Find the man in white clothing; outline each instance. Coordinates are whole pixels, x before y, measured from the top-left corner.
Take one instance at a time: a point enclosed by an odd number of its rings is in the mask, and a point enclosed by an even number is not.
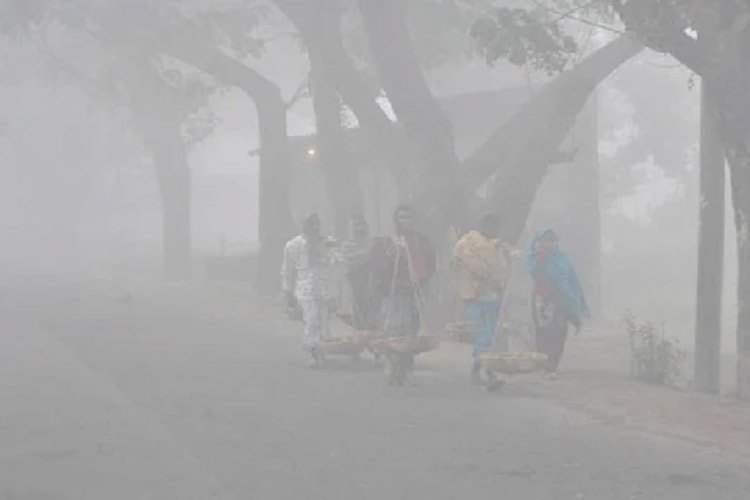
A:
[[[303,346],[310,356],[310,366],[315,368],[320,367],[324,359],[318,345],[320,341],[329,335],[331,319],[336,309],[339,293],[337,278],[337,266],[339,258],[335,249],[336,245],[335,241],[322,235],[320,220],[317,214],[311,214],[304,221],[302,233],[289,241],[285,246],[282,267],[282,286],[286,302],[289,307],[299,306],[302,312],[303,326]]]

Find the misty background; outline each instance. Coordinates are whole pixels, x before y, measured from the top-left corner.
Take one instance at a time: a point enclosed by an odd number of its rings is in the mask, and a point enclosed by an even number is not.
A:
[[[126,97],[107,68],[109,55],[100,53],[90,39],[54,23],[31,39],[6,37],[3,44],[0,137],[2,206],[0,259],[5,272],[19,276],[70,275],[100,278],[157,273],[161,265],[161,215],[158,182],[148,149],[142,144]],[[690,345],[694,319],[697,242],[698,185],[699,79],[669,57],[647,51],[622,66],[597,90],[598,146],[600,166],[602,304],[606,317],[615,320],[627,309],[656,322],[664,322],[668,331]],[[198,70],[166,60],[176,84],[188,89],[183,99],[182,135],[186,143],[191,176],[192,239],[198,272],[205,257],[258,251],[258,133],[253,102],[242,91],[222,85]],[[489,67],[472,51],[471,40],[450,40],[426,65],[430,85],[437,96],[525,87],[531,95],[545,77],[505,64]],[[248,63],[279,85],[285,98],[292,99],[309,72],[307,56],[289,23],[278,14],[268,14],[257,34],[271,39]],[[315,133],[315,118],[309,94],[303,91],[289,107],[287,133],[292,137]],[[726,310],[724,349],[732,351],[733,313]],[[725,282],[727,298],[734,294],[735,281],[730,271]],[[728,245],[727,270],[733,269],[733,245]],[[134,5],[134,23],[139,19]]]
[[[750,499],[750,3],[738,0],[0,0],[0,499]],[[563,253],[553,252],[571,289],[580,281],[592,314],[576,299],[580,331],[546,281],[526,263],[527,251],[537,230],[552,227]],[[415,233],[429,269],[435,244],[436,272],[401,277],[385,245],[403,237],[394,227],[394,207],[405,202],[416,209]],[[343,244],[326,246],[326,264],[305,234],[285,248],[311,211],[320,215],[324,232]],[[500,245],[484,238],[499,235],[515,251],[507,287]],[[305,295],[305,272],[339,285]],[[466,295],[459,278],[499,272]],[[474,261],[497,257],[493,265],[461,267],[461,244]],[[351,216],[364,215],[372,235],[357,234]],[[547,244],[534,247],[532,267],[541,264]],[[391,329],[394,308],[405,325]]]

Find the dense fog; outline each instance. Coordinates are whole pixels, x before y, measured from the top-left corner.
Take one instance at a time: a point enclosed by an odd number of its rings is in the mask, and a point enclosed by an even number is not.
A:
[[[747,21],[750,11],[742,2],[523,0],[287,0],[51,1],[0,0],[0,271],[3,331],[0,407],[0,436],[14,441],[0,456],[0,467],[19,475],[17,486],[0,484],[0,498],[313,498],[452,498],[507,488],[519,498],[747,498],[747,436],[692,434],[669,443],[668,427],[687,429],[720,400],[696,395],[693,390],[746,399],[750,386],[743,271],[749,273],[745,215],[747,140]],[[402,238],[399,212],[406,204],[435,251],[435,273],[419,296],[418,323],[436,335],[457,322],[463,308],[454,276],[457,242],[489,214],[509,260],[495,319],[510,351],[533,347],[539,281],[529,267],[543,227],[552,229],[578,277],[591,314],[570,338],[558,381],[509,377],[503,395],[475,397],[466,378],[469,348],[446,343],[411,362],[426,375],[414,388],[384,387],[378,354],[373,367],[334,362],[323,381],[303,371],[311,326],[299,283],[303,268],[287,271],[294,237],[309,237],[310,214],[319,215],[321,231],[344,255],[359,220],[375,239]],[[634,324],[666,345],[669,366],[664,388],[635,381],[640,358],[632,339]],[[356,330],[388,330],[392,308],[375,328],[356,328],[356,293],[348,281],[330,313],[334,335],[354,325]],[[701,429],[743,429],[748,409],[730,398],[733,413]],[[106,458],[102,480],[83,487],[89,452]],[[631,411],[683,397],[659,414],[659,430]],[[622,406],[582,408],[605,394]],[[151,477],[145,459],[172,479]],[[702,459],[693,443],[713,443]],[[397,292],[398,253],[389,296]],[[625,446],[633,458],[610,454]],[[295,306],[302,322],[288,321]],[[125,496],[106,496],[120,485]]]

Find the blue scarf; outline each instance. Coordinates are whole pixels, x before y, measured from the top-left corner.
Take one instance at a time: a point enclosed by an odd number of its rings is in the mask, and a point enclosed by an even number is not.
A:
[[[545,228],[537,231],[526,255],[526,266],[529,274],[534,277],[538,272],[542,272],[570,312],[579,317],[588,317],[590,313],[587,303],[574,266],[566,254],[558,249],[551,250],[542,269],[537,269],[536,249],[538,241],[552,230]]]

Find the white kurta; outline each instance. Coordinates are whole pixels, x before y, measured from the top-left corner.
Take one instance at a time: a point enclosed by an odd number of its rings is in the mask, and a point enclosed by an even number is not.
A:
[[[282,287],[285,292],[292,292],[299,303],[303,316],[303,342],[306,349],[313,349],[320,340],[330,335],[330,323],[339,298],[339,270],[341,263],[340,255],[333,249],[332,240],[325,239],[318,243],[320,258],[315,262],[310,262],[307,237],[299,235],[288,242],[285,247],[282,268]]]

